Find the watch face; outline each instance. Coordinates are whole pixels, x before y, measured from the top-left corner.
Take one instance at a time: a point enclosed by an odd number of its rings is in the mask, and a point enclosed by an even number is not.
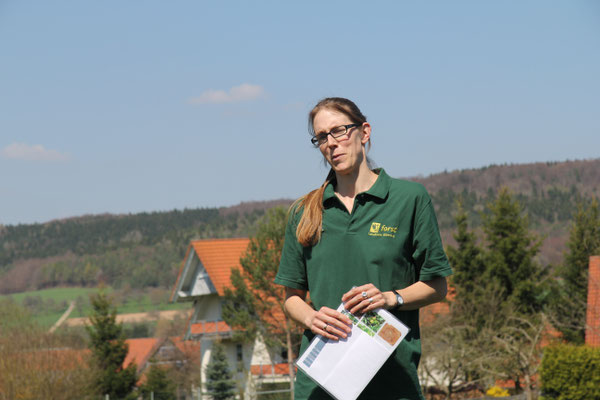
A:
[[[397,293],[396,292],[397,305],[398,307],[402,305],[403,305],[404,301],[401,295]]]

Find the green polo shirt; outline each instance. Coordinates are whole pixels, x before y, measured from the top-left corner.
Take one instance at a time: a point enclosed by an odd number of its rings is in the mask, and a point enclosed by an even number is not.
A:
[[[405,288],[419,280],[424,281],[451,275],[452,271],[444,252],[431,199],[422,184],[390,178],[383,169],[374,170],[379,176],[371,188],[355,197],[353,209],[351,214],[334,193],[334,182],[326,187],[323,198],[323,229],[320,242],[314,246],[304,247],[297,241],[295,232],[303,210],[290,213],[280,265],[274,282],[287,287],[309,291],[315,309],[325,306],[335,309],[340,304],[342,295],[354,286],[372,283],[382,291]],[[406,399],[423,399],[417,375],[417,368],[421,353],[418,310],[405,311],[391,310],[395,315],[411,329],[407,336],[358,398],[367,400]],[[298,370],[295,400],[332,398],[304,374]],[[307,347],[314,334],[306,329],[302,342],[301,353]]]

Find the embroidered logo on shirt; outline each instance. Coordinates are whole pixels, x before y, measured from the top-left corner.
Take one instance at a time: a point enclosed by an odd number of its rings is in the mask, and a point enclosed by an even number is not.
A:
[[[387,226],[383,224],[376,222],[372,222],[369,232],[369,236],[386,237],[390,237],[394,238],[397,231],[398,227]]]
[[[378,233],[380,228],[381,223],[373,222],[371,225],[370,229],[370,233]]]

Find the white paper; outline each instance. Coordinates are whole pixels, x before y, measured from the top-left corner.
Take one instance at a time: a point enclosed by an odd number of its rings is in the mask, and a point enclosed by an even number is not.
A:
[[[353,321],[352,330],[346,339],[332,341],[317,335],[297,361],[297,366],[331,395],[338,400],[353,400],[357,398],[409,331],[408,327],[386,310],[380,309],[369,312],[361,316],[355,316],[346,311],[342,303],[337,310],[346,314]]]

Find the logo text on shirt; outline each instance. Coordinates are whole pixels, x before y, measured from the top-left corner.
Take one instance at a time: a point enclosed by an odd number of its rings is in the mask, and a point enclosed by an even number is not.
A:
[[[372,222],[369,232],[369,236],[386,237],[390,237],[394,238],[398,228],[399,227],[387,226],[378,222]]]

